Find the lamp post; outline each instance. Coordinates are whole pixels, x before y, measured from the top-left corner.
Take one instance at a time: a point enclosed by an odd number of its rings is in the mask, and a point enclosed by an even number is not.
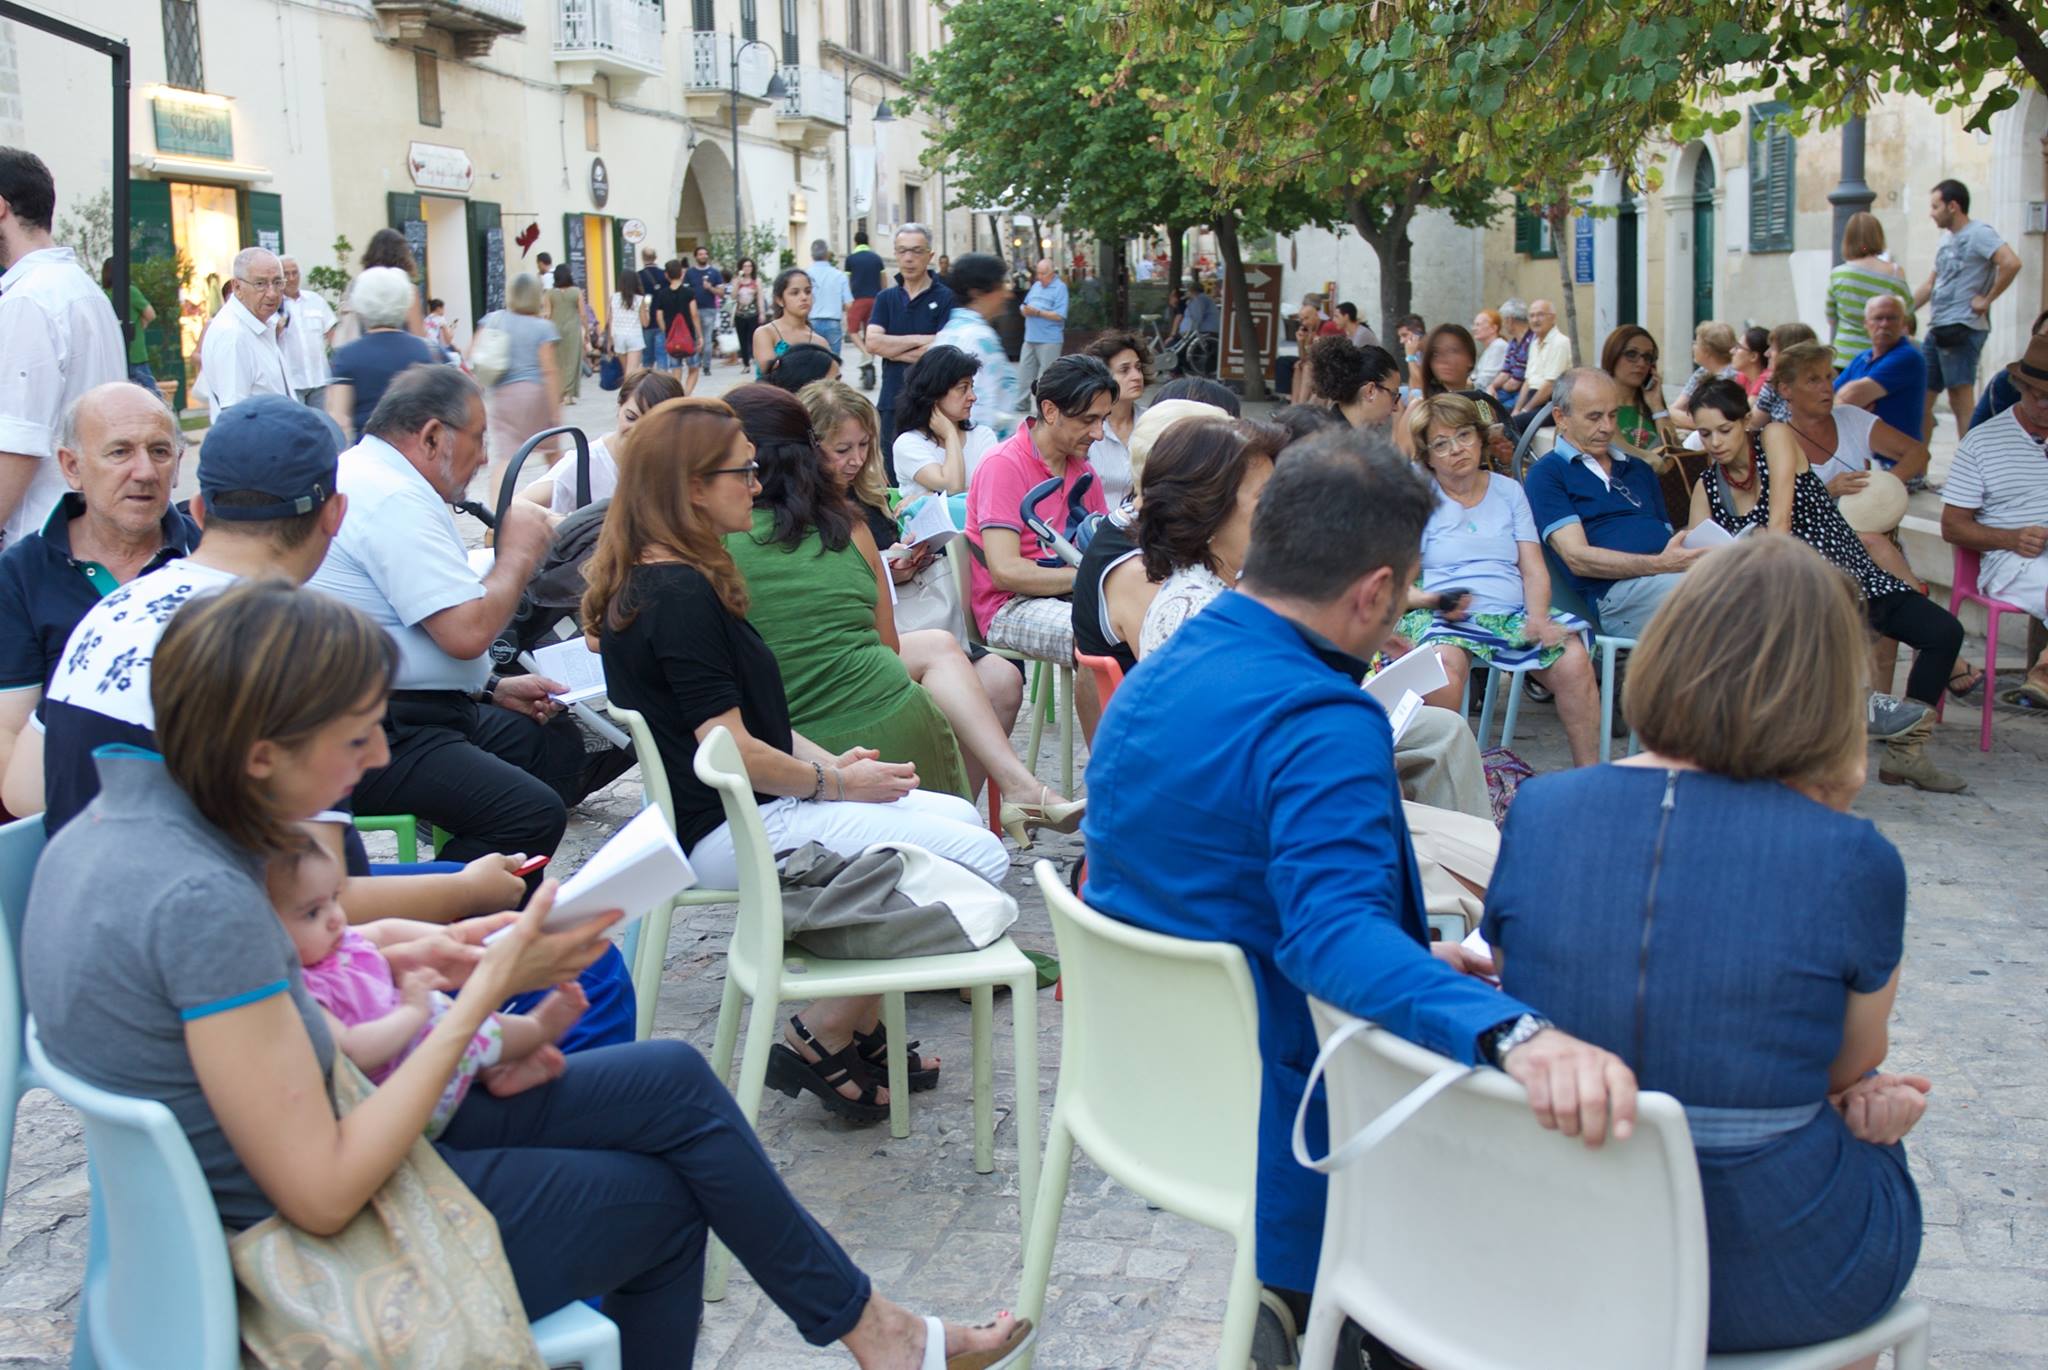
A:
[[[854,215],[851,197],[851,122],[854,86],[864,77],[874,80],[882,90],[884,96],[878,103],[872,119],[873,123],[893,122],[896,117],[886,99],[886,81],[873,73],[864,71],[855,73],[845,84],[844,97],[845,106],[843,123],[846,145],[843,172],[847,233],[842,246],[845,252],[851,253],[854,233]]]
[[[760,47],[774,55],[774,49],[762,40],[750,39],[742,43],[730,31],[728,37],[731,48],[729,67],[729,83],[732,150],[733,214],[735,229],[735,271],[739,259],[744,253],[739,184],[740,158],[739,133],[739,100],[738,71],[741,57],[749,48]],[[780,100],[788,90],[777,70],[771,68],[771,75],[763,93],[768,100]]]

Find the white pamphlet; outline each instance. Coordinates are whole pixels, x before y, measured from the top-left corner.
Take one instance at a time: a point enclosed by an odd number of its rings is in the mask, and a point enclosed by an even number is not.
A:
[[[914,500],[899,513],[901,541],[894,558],[900,559],[929,548],[936,549],[962,534],[951,519],[950,502],[946,496],[931,495]]]
[[[1404,692],[1399,700],[1389,714],[1390,725],[1393,741],[1397,744],[1411,723],[1422,705],[1422,697],[1412,690]]]
[[[1447,685],[1448,679],[1437,649],[1432,647],[1409,652],[1388,665],[1365,682],[1364,688],[1390,711],[1401,702],[1403,694],[1409,692],[1424,696]]]
[[[1710,550],[1726,545],[1746,536],[1756,528],[1754,524],[1746,526],[1738,533],[1731,535],[1715,521],[1707,520],[1689,530],[1682,545],[1691,550]]]
[[[539,674],[568,686],[565,692],[551,696],[565,706],[604,696],[607,688],[601,656],[587,647],[587,638],[580,634],[569,639],[536,648],[531,652]]]
[[[1491,962],[1493,951],[1478,929],[1475,929],[1463,939],[1461,945],[1465,950]],[[1496,985],[1500,984],[1499,977],[1491,975],[1479,976]]]
[[[618,832],[575,873],[560,885],[554,904],[542,922],[543,931],[561,932],[608,910],[621,909],[627,914],[620,927],[630,924],[658,905],[698,882],[696,876],[659,807],[650,805]],[[485,940],[492,941],[510,929],[502,929]]]

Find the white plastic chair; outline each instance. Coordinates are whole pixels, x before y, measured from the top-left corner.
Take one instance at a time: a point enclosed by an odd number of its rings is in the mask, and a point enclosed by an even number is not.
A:
[[[1863,1332],[1813,1347],[1707,1358],[1708,1256],[1699,1176],[1683,1108],[1665,1093],[1640,1094],[1635,1135],[1595,1150],[1536,1124],[1522,1089],[1501,1072],[1478,1069],[1442,1090],[1368,1151],[1333,1169],[1316,1288],[1299,1355],[1302,1366],[1330,1365],[1343,1317],[1351,1316],[1403,1355],[1435,1370],[1685,1370],[1834,1370],[1882,1348],[1896,1348],[1896,1370],[1926,1370],[1928,1312],[1907,1300]],[[1341,1030],[1357,1033],[1325,1055],[1330,1136],[1337,1147],[1453,1062],[1311,998],[1318,1035],[1327,1044]],[[1479,1285],[1442,1277],[1452,1271],[1489,1271]]]
[[[35,815],[0,826],[0,917],[4,917],[4,936],[0,936],[0,1203],[6,1194],[19,1096],[40,1083],[24,1060],[22,1036],[25,1013],[20,972],[19,948],[27,897],[35,865],[46,840],[43,816]]]
[[[664,971],[673,913],[675,908],[738,903],[738,890],[691,887],[653,909],[628,930],[623,951],[635,993],[636,1041],[650,1038]],[[676,831],[675,810],[666,771],[655,740],[643,714],[616,704],[606,705],[612,718],[627,728],[640,771],[643,793],[643,808],[658,805],[672,833]]]
[[[1254,1231],[1259,1111],[1262,1075],[1255,993],[1242,952],[1228,943],[1180,939],[1132,927],[1095,912],[1068,891],[1049,862],[1039,860],[1034,872],[1052,919],[1065,985],[1061,1063],[1043,1175],[1025,1254],[1018,1312],[1040,1325],[1075,1144],[1079,1144],[1102,1171],[1155,1205],[1233,1236],[1236,1249],[1217,1362],[1221,1370],[1242,1370],[1249,1356],[1259,1300]]]
[[[970,558],[979,559],[981,554],[964,535],[949,547],[947,553],[962,604],[968,606],[966,622],[970,640],[992,653],[1012,661],[1031,664],[1025,706],[1031,710],[1031,723],[1025,761],[1035,771],[1048,710],[1056,709],[1061,729],[1062,793],[1073,793],[1075,709],[1075,677],[1072,665],[1043,661],[1006,648],[990,646],[981,633],[972,614]],[[1046,699],[1048,671],[1051,675],[1053,699]],[[954,550],[965,547],[965,553]]]
[[[236,1370],[241,1365],[234,1279],[220,1221],[198,1161],[172,1113],[159,1102],[115,1094],[82,1081],[48,1061],[30,1019],[25,1032],[28,1055],[41,1082],[81,1113],[90,1156],[93,1222],[73,1363],[122,1370],[175,1366],[198,1370]],[[580,1365],[583,1370],[620,1370],[617,1326],[579,1302],[533,1324],[535,1341],[550,1366]]]
[[[749,1124],[757,1119],[771,1047],[779,1040],[779,1007],[786,1000],[882,995],[886,1039],[890,1133],[899,1139],[909,1135],[910,1092],[906,1051],[905,992],[971,990],[974,1169],[983,1175],[994,1170],[992,1023],[994,985],[1008,985],[1012,998],[1016,1084],[1020,1229],[1029,1224],[1039,1171],[1039,1109],[1035,967],[1006,935],[978,951],[897,959],[841,960],[813,956],[785,943],[778,869],[737,743],[728,729],[717,727],[701,741],[694,762],[698,777],[719,792],[733,840],[741,887],[711,1065],[722,1082],[729,1078],[744,1000],[753,1001],[735,1096]],[[705,1298],[722,1299],[731,1256],[713,1237],[707,1259]]]

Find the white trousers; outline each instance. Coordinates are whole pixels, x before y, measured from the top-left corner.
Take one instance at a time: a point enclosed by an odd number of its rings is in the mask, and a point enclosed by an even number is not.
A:
[[[785,852],[814,841],[841,856],[852,857],[879,841],[900,841],[914,844],[961,865],[999,887],[1011,866],[1003,841],[983,825],[973,805],[955,795],[916,790],[892,804],[801,800],[783,796],[759,808],[771,851]],[[688,856],[702,884],[714,888],[737,888],[738,869],[730,824],[722,824],[696,844]]]

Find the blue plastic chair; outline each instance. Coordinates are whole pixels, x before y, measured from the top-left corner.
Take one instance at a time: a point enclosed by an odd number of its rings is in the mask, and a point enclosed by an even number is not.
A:
[[[170,1110],[158,1102],[115,1094],[84,1082],[48,1061],[31,1020],[25,1034],[29,1059],[41,1082],[81,1113],[92,1163],[93,1229],[73,1363],[122,1370],[174,1365],[195,1370],[238,1370],[240,1359],[235,1286],[220,1220],[195,1155]],[[620,1370],[617,1326],[579,1302],[532,1324],[536,1342],[549,1365],[581,1365],[584,1370]]]
[[[36,815],[0,826],[0,914],[5,918],[5,936],[0,938],[0,1203],[6,1194],[19,1096],[40,1083],[23,1059],[23,1027],[25,1016],[18,953],[26,902],[34,867],[46,840],[43,817]]]

